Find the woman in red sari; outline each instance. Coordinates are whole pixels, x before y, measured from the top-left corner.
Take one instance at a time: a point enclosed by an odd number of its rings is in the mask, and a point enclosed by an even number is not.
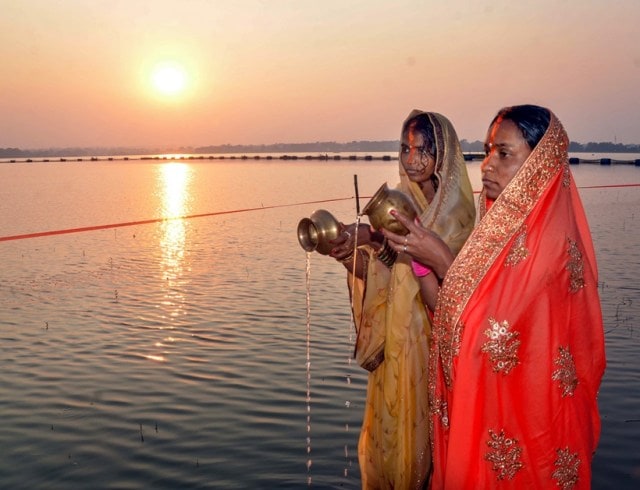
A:
[[[479,222],[455,260],[436,235],[399,215],[398,219],[411,229],[408,239],[384,232],[396,250],[404,248],[417,260],[428,265],[442,281],[434,318],[429,385],[430,391],[433,462],[431,489],[506,488],[510,489],[591,488],[591,460],[601,431],[596,397],[605,366],[604,337],[597,285],[597,268],[589,227],[568,163],[568,137],[560,122],[549,110],[536,106],[515,106],[501,110],[490,125],[485,146],[486,156],[482,166],[483,188],[479,201]]]

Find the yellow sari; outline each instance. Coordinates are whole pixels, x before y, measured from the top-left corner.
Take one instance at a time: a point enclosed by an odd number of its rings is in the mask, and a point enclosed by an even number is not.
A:
[[[362,478],[362,489],[399,489],[422,488],[427,480],[431,463],[429,436],[428,366],[431,326],[430,317],[421,299],[419,284],[412,271],[409,256],[400,253],[391,270],[377,259],[372,249],[368,248],[369,255],[366,280],[355,279],[349,273],[348,282],[352,290],[355,322],[357,333],[355,357],[359,364],[370,371],[364,417],[358,448],[359,461]],[[459,251],[472,230],[475,219],[475,208],[472,191],[460,145],[454,128],[444,116],[434,113],[427,113],[433,126],[436,151],[436,174],[439,185],[432,202],[428,203],[419,186],[409,180],[400,162],[400,189],[413,198],[424,226],[438,233],[455,254]],[[413,111],[402,126],[403,133],[408,121],[422,111]]]

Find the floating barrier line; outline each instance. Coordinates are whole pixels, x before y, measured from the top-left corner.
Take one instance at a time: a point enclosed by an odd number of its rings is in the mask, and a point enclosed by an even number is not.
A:
[[[302,202],[289,204],[274,205],[223,211],[205,213],[172,217],[166,217],[118,223],[63,229],[0,237],[0,242],[26,239],[92,231],[165,222],[176,220],[181,220],[223,215],[258,211],[263,210],[290,207],[312,204],[318,204],[342,201],[353,199],[353,197],[339,198]],[[622,188],[625,187],[640,187],[640,183],[633,184],[598,185],[590,186],[582,186],[578,189]],[[369,199],[373,196],[360,196],[365,199]],[[473,191],[477,194],[481,191]]]

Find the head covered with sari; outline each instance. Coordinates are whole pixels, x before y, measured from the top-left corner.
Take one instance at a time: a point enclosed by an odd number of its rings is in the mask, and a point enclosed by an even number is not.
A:
[[[475,222],[475,209],[472,190],[466,169],[464,157],[455,129],[446,117],[438,113],[413,110],[402,125],[401,137],[418,118],[427,118],[432,127],[433,137],[431,144],[435,160],[435,168],[432,178],[436,188],[435,196],[429,205],[418,184],[410,180],[402,164],[399,165],[400,181],[400,189],[410,195],[417,207],[422,225],[437,233],[455,253],[459,251],[470,233],[469,223]]]
[[[370,372],[365,413],[359,446],[359,457],[362,474],[363,488],[421,488],[425,481],[430,464],[427,381],[430,319],[420,294],[420,286],[412,270],[409,256],[401,253],[391,268],[377,259],[374,251],[369,249],[369,261],[365,280],[348,278],[349,286],[353,285],[352,293],[354,316],[357,333],[355,356],[358,363]],[[412,197],[423,225],[439,233],[456,254],[472,230],[475,220],[475,205],[462,151],[453,126],[443,115],[413,111],[403,125],[402,135],[415,117],[427,118],[431,126],[429,137],[433,140],[437,189],[430,204],[417,184],[409,180],[401,162],[399,162],[400,189]]]
[[[480,221],[445,276],[438,300],[434,320],[430,381],[432,442],[434,470],[432,488],[490,488],[500,482],[500,488],[590,488],[591,460],[599,435],[600,425],[596,397],[605,365],[603,326],[597,286],[597,268],[590,232],[582,204],[568,164],[568,137],[560,121],[549,111],[547,130],[521,167],[495,200],[488,198],[484,189],[479,198]],[[491,126],[511,116],[508,108]]]

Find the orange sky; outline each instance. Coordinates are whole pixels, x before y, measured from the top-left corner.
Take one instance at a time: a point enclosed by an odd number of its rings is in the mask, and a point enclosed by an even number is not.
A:
[[[449,1],[311,0],[0,0],[0,59],[3,65],[0,80],[0,147],[34,148],[100,146],[150,146],[337,141],[398,139],[400,123],[413,108],[442,112],[452,120],[461,139],[483,139],[488,123],[501,106],[520,103],[545,104],[561,118],[574,142],[611,141],[640,144],[640,0],[486,0]],[[185,92],[168,96],[160,93],[150,84],[154,64],[169,60],[184,66]]]

